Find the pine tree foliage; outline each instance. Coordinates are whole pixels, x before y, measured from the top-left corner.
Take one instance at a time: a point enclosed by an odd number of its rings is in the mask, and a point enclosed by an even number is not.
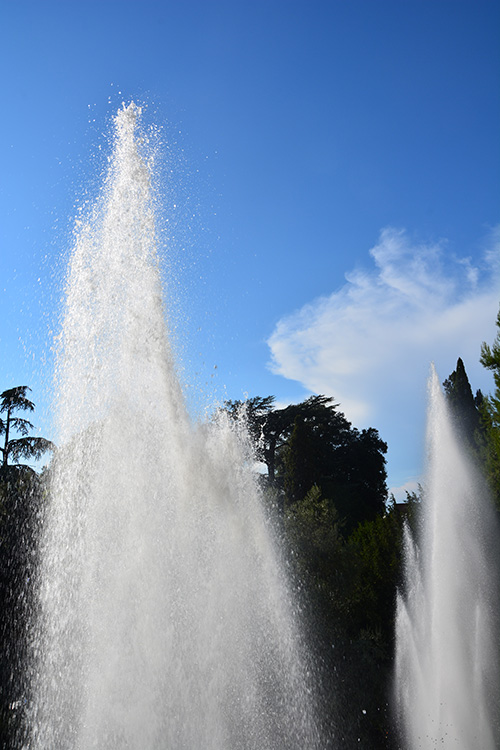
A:
[[[478,458],[484,442],[484,427],[481,417],[480,405],[484,399],[480,391],[474,396],[462,359],[458,358],[456,368],[443,384],[450,410],[458,432],[468,449]]]
[[[44,453],[53,449],[53,444],[45,438],[28,435],[34,429],[33,425],[29,420],[17,415],[19,411],[34,411],[35,405],[26,395],[31,389],[27,386],[18,386],[4,391],[0,395],[0,414],[5,416],[0,417],[0,435],[4,435],[3,447],[0,447],[2,455],[1,465],[4,469],[12,462],[19,467],[19,459],[28,459],[39,460]],[[12,432],[18,433],[21,437],[11,438]]]
[[[484,342],[482,343],[480,362],[487,369],[492,371],[495,387],[493,393],[483,398],[482,414],[486,432],[485,462],[488,481],[494,494],[497,506],[500,510],[500,310],[495,321],[498,331],[494,342],[491,346]]]
[[[343,529],[347,535],[361,522],[384,512],[387,495],[385,457],[387,446],[374,428],[359,430],[353,427],[331,397],[317,395],[280,409],[274,409],[274,397],[256,397],[243,401],[227,401],[223,407],[235,420],[245,415],[249,430],[255,442],[255,457],[267,465],[267,483],[279,492],[282,507],[301,501],[315,484],[323,494],[333,502],[345,524]]]

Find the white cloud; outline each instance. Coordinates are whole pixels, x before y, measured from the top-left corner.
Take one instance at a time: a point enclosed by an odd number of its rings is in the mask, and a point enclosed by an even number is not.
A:
[[[272,372],[300,382],[309,391],[333,396],[349,419],[358,427],[370,425],[378,427],[384,439],[390,440],[380,427],[382,421],[388,425],[387,414],[399,419],[400,431],[405,413],[410,417],[416,402],[419,409],[425,408],[425,385],[432,360],[442,380],[452,372],[459,356],[463,358],[473,388],[484,387],[491,377],[478,363],[481,341],[493,341],[500,294],[499,275],[499,232],[491,236],[489,250],[475,263],[469,258],[454,258],[447,249],[446,241],[427,245],[412,243],[404,231],[388,228],[382,231],[377,245],[370,250],[371,267],[348,272],[343,286],[328,296],[317,299],[279,321],[268,341],[272,357],[270,365]]]

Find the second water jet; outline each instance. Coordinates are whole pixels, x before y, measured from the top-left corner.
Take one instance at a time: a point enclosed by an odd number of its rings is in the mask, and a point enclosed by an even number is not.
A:
[[[461,444],[434,369],[429,382],[428,430],[428,469],[422,511],[421,531],[417,545],[408,532],[406,536],[406,594],[398,596],[396,635],[396,692],[398,710],[408,750],[439,747],[445,750],[496,750],[499,740],[498,597],[498,534],[492,506],[485,490],[484,483]]]

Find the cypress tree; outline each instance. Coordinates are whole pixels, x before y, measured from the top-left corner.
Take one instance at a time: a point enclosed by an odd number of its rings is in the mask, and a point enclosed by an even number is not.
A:
[[[482,425],[480,410],[477,405],[481,400],[482,394],[478,393],[475,398],[462,360],[458,358],[456,368],[443,383],[449,406],[458,432],[470,451],[477,455],[483,440],[484,429]]]

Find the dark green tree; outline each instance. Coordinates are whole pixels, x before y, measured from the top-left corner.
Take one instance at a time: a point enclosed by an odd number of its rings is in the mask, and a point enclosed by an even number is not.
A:
[[[480,405],[484,397],[479,390],[474,398],[463,360],[459,358],[455,369],[443,383],[450,410],[458,432],[470,452],[477,456],[484,441],[484,427],[481,417]]]
[[[498,508],[500,511],[500,310],[495,321],[498,331],[492,346],[482,342],[480,361],[482,365],[493,373],[494,387],[493,393],[484,398],[481,410],[486,434],[486,443],[484,453],[484,458],[487,478],[494,496]]]
[[[255,445],[255,455],[267,465],[267,490],[281,499],[281,527],[289,564],[301,596],[302,614],[321,667],[316,677],[320,686],[320,711],[326,726],[341,725],[339,734],[346,745],[393,749],[396,745],[389,735],[394,603],[400,570],[402,528],[405,516],[394,506],[386,508],[387,494],[385,460],[387,447],[374,428],[359,430],[353,427],[330,397],[314,396],[300,403],[275,410],[273,397],[250,399],[246,402],[228,402],[225,409],[237,420],[244,414]]]
[[[320,488],[314,484],[305,496],[287,507],[285,514],[285,536],[295,574],[305,587],[309,609],[308,620],[316,635],[327,640],[333,639],[339,628],[344,628],[345,613],[343,609],[346,593],[344,589],[347,571],[350,567],[344,553],[346,549],[337,512],[332,502],[323,497]]]
[[[29,432],[33,430],[33,424],[27,419],[17,416],[16,412],[23,411],[34,412],[35,405],[26,395],[31,389],[27,386],[19,386],[6,390],[0,394],[0,414],[5,416],[0,417],[0,435],[4,435],[3,445],[0,449],[2,456],[1,466],[3,470],[12,463],[19,467],[20,458],[38,460],[42,455],[53,448],[53,444],[47,439],[40,437],[29,436]],[[21,437],[12,438],[12,431],[18,433]]]
[[[390,656],[394,624],[394,605],[396,588],[401,584],[402,566],[402,538],[405,519],[393,501],[386,514],[378,516],[372,520],[361,523],[349,538],[348,543],[358,563],[356,579],[352,583],[349,594],[351,598],[353,616],[356,629],[369,632],[383,643],[386,655]]]
[[[297,418],[299,418],[309,426],[317,437],[326,429],[330,432],[335,431],[340,441],[341,435],[349,431],[350,424],[342,413],[338,412],[332,398],[322,395],[312,396],[298,404],[292,404],[281,409],[273,409],[274,397],[255,397],[242,401],[226,401],[223,408],[233,419],[245,418],[251,435],[254,439],[256,457],[266,464],[269,483],[282,485],[284,455]]]
[[[328,724],[336,723],[340,725],[343,742],[350,747],[361,741],[364,747],[395,748],[388,734],[391,722],[392,665],[395,597],[401,574],[401,542],[404,517],[393,503],[385,514],[360,524],[347,540],[334,504],[323,496],[320,488],[315,484],[306,495],[285,508],[285,535],[290,552],[291,566],[301,584],[303,612],[306,617],[311,641],[318,654],[323,669],[318,676],[324,701],[321,710]]]
[[[384,512],[387,496],[385,458],[387,447],[373,427],[360,431],[353,427],[329,396],[312,396],[298,404],[292,404],[282,409],[273,409],[274,397],[256,397],[245,402],[237,401],[226,402],[225,408],[235,420],[243,413],[247,418],[250,434],[254,437],[256,457],[267,465],[267,483],[281,493],[281,506],[303,499],[315,483],[324,495],[333,501],[344,523],[344,533],[348,534],[361,522]]]
[[[349,440],[336,453],[333,464],[333,470],[323,483],[324,493],[335,502],[340,517],[345,520],[344,531],[347,536],[363,521],[373,520],[377,515],[384,514],[387,498],[385,455],[387,451],[387,445],[380,437],[377,430],[373,428],[359,430],[352,428],[349,434]]]
[[[285,495],[289,503],[296,503],[304,498],[315,483],[322,468],[318,466],[319,452],[321,452],[320,438],[315,432],[313,426],[297,415],[283,458],[283,481]]]
[[[0,394],[0,434],[3,438],[1,447],[0,478],[0,727],[0,747],[17,747],[23,744],[14,739],[20,728],[21,709],[26,699],[26,687],[24,683],[25,665],[27,654],[26,626],[33,601],[34,580],[36,575],[36,556],[39,523],[45,489],[43,480],[34,469],[20,461],[24,459],[38,460],[45,452],[53,448],[52,442],[44,438],[29,436],[33,426],[29,420],[19,416],[19,412],[32,412],[36,405],[26,396],[30,389],[25,385],[6,390]]]

